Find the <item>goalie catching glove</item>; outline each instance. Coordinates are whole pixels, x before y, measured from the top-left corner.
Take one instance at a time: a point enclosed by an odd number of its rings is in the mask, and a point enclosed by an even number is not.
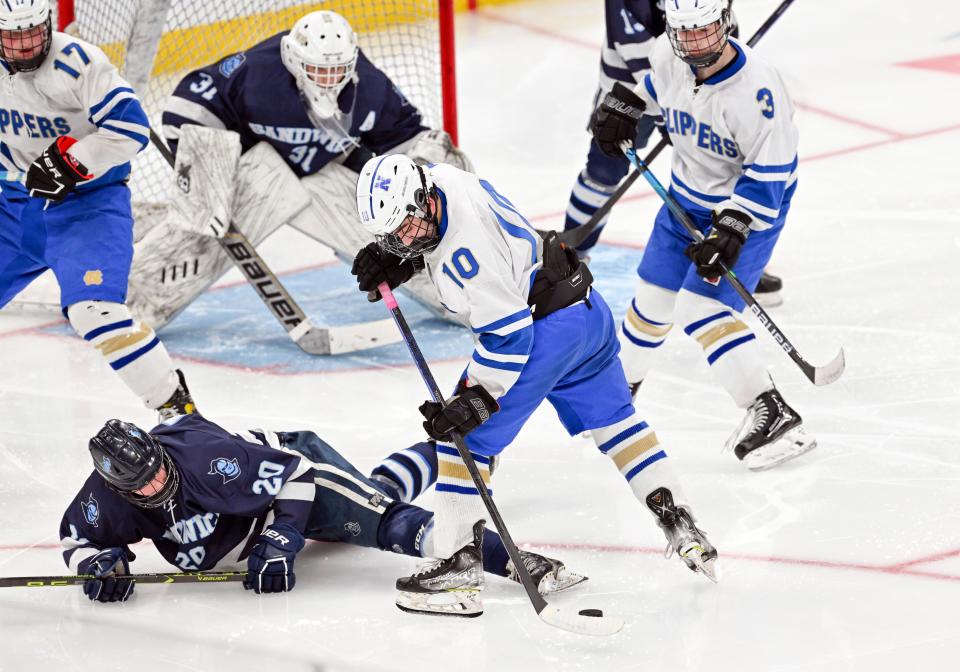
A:
[[[597,144],[605,155],[615,158],[623,158],[622,144],[626,141],[632,143],[636,140],[638,122],[646,107],[645,102],[629,88],[618,81],[611,91],[605,95],[599,107],[595,110],[590,123],[590,129]]]
[[[294,562],[296,555],[305,545],[304,535],[291,525],[284,523],[277,523],[266,528],[253,547],[247,560],[248,574],[243,583],[245,589],[252,589],[258,594],[264,593],[287,592],[293,590],[295,585]]]
[[[749,234],[751,219],[745,213],[732,209],[726,209],[719,212],[712,212],[713,226],[706,238],[691,244],[685,250],[686,255],[693,261],[700,276],[711,280],[721,277],[725,273],[724,268],[733,269],[739,257],[740,251]]]
[[[372,242],[358,252],[354,260],[351,273],[356,276],[360,291],[367,292],[371,301],[376,301],[382,298],[376,287],[386,281],[391,290],[406,282],[419,270],[423,268],[423,262],[422,257],[412,260],[406,260],[390,252],[383,250],[376,242]]]
[[[444,406],[439,403],[431,401],[424,402],[418,409],[426,419],[423,424],[424,429],[431,438],[440,441],[451,441],[451,433],[456,432],[463,436],[490,419],[491,415],[499,410],[499,404],[481,384],[467,388],[462,382],[455,396]]]
[[[42,197],[59,204],[80,183],[92,179],[93,175],[88,173],[87,168],[68,152],[69,148],[77,142],[73,137],[61,136],[44,150],[41,154],[28,168],[25,183],[31,197]]]

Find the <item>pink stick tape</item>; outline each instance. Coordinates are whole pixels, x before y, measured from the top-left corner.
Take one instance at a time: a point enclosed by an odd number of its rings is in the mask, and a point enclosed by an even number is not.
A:
[[[398,304],[389,286],[386,282],[378,284],[378,289],[385,302],[387,308],[391,311],[398,308]]]

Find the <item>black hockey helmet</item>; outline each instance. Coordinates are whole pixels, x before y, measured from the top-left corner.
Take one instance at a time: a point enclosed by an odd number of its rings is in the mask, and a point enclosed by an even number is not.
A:
[[[109,487],[125,499],[142,508],[153,508],[161,506],[172,498],[178,488],[179,478],[176,466],[157,439],[134,424],[111,418],[89,442],[88,446],[96,470]],[[162,466],[167,470],[167,482],[160,491],[148,496],[139,495],[134,492],[150,484]]]

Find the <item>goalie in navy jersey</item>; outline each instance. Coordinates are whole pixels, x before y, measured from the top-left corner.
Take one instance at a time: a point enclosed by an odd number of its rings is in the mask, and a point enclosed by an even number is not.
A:
[[[344,17],[331,11],[315,11],[302,16],[289,30],[185,75],[167,101],[162,118],[162,135],[177,157],[177,175],[190,181],[189,193],[172,189],[173,219],[151,232],[138,245],[136,296],[140,303],[149,303],[153,322],[163,324],[231,267],[227,256],[209,235],[211,193],[231,194],[217,215],[219,222],[232,221],[256,245],[286,223],[333,249],[342,260],[351,262],[357,250],[373,240],[356,224],[353,193],[359,169],[372,155],[407,153],[422,161],[445,161],[469,170],[470,164],[444,131],[427,129],[420,111],[387,75],[373,64],[358,46],[356,34]],[[182,257],[190,268],[198,258],[198,273],[162,281],[156,267],[174,264]],[[410,292],[438,313],[442,310],[426,284]],[[231,152],[219,148],[238,143],[240,158],[211,166],[211,157]]]
[[[126,601],[133,592],[134,580],[125,577],[135,556],[129,545],[149,538],[167,561],[185,571],[204,571],[224,563],[246,561],[248,573],[243,586],[258,593],[287,592],[295,587],[294,562],[306,539],[342,542],[417,556],[431,554],[433,514],[406,502],[433,484],[438,470],[434,443],[421,443],[389,456],[375,471],[391,464],[390,474],[404,473],[406,485],[388,485],[392,479],[370,480],[312,431],[274,432],[256,429],[234,434],[197,414],[175,417],[147,432],[129,423],[111,419],[88,443],[95,468],[65,512],[60,530],[64,561],[72,570],[94,576],[83,585],[88,598],[102,602]],[[523,561],[544,593],[567,589],[586,579],[567,570],[561,562],[522,550]],[[483,538],[483,570],[519,581],[499,536],[488,531]]]

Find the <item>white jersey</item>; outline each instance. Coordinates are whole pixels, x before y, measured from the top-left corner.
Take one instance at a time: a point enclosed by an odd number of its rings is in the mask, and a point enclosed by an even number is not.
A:
[[[503,396],[516,381],[528,359],[533,343],[533,321],[527,301],[535,272],[542,264],[542,239],[505,196],[498,194],[490,184],[474,175],[445,164],[437,164],[427,169],[427,174],[436,186],[442,205],[439,227],[441,239],[437,247],[424,256],[427,271],[445,308],[466,319],[477,343],[466,373],[470,385],[481,384],[495,399]]]
[[[147,145],[149,137],[149,122],[134,92],[98,47],[64,33],[54,32],[49,54],[36,71],[11,73],[6,63],[0,60],[0,163],[8,171],[24,171],[57,137],[68,135],[78,140],[68,151],[98,179],[124,177],[129,170],[129,160]]]
[[[663,35],[657,41],[651,55],[652,70],[635,91],[648,105],[646,114],[662,116],[674,147],[670,190],[685,209],[699,213],[730,208],[740,210],[752,218],[751,229],[762,230],[772,227],[779,216],[782,203],[791,196],[797,180],[797,155],[798,133],[793,121],[794,109],[782,79],[776,69],[758,59],[749,47],[729,39],[738,54],[733,62],[698,85],[691,67],[674,54],[667,36]]]

